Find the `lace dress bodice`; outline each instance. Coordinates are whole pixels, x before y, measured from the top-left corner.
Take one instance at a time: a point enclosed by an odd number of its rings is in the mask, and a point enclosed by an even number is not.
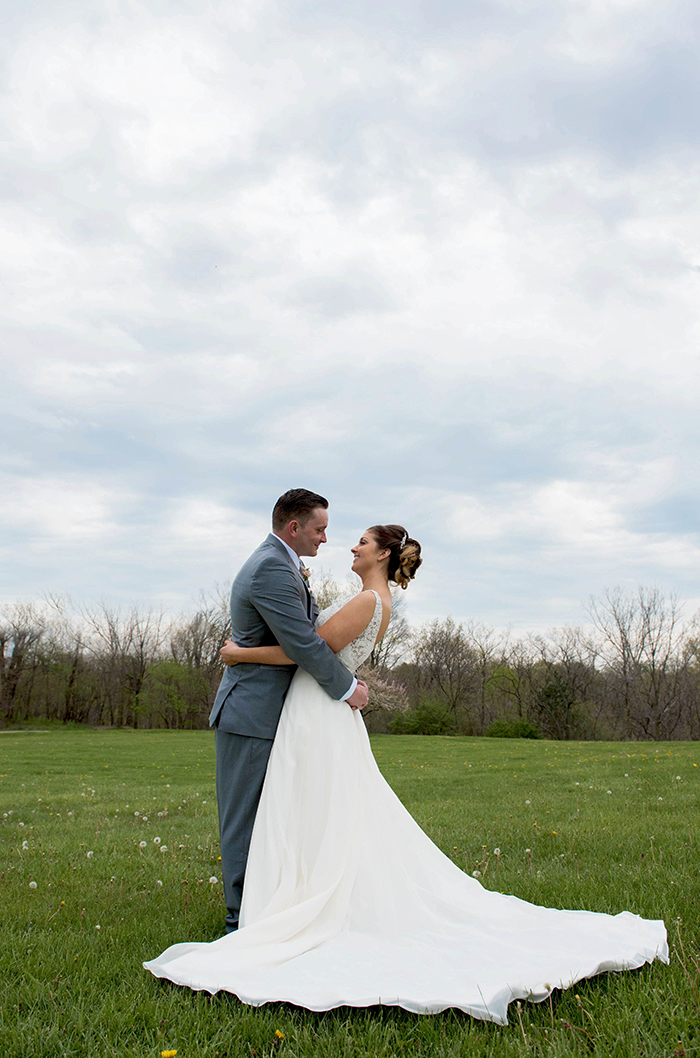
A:
[[[370,654],[375,644],[380,627],[383,613],[381,597],[378,592],[372,590],[376,601],[373,615],[363,632],[338,652],[337,657],[351,672],[355,671]],[[348,600],[341,598],[322,611],[320,613],[316,621],[316,628],[320,627],[331,617],[340,610]]]

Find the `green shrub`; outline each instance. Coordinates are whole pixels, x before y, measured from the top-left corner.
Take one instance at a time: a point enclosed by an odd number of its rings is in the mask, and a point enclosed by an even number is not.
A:
[[[537,726],[531,721],[525,718],[517,717],[501,717],[492,722],[485,733],[487,737],[514,738],[521,738],[536,739],[540,738],[540,732]]]
[[[454,717],[447,707],[442,702],[430,701],[424,701],[415,709],[400,713],[388,723],[392,734],[441,735],[453,734],[456,729],[456,722]]]

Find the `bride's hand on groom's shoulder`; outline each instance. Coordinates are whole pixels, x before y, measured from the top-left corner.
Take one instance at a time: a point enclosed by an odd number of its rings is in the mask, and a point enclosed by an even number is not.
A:
[[[239,663],[239,648],[235,642],[227,640],[220,650],[220,655],[224,664],[227,666],[233,666]]]

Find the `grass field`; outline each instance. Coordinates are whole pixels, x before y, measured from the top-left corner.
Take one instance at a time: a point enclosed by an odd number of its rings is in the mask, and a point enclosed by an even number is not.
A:
[[[511,1005],[509,1028],[478,1022],[456,1011],[425,1018],[394,1009],[339,1010],[317,1015],[285,1004],[251,1009],[230,996],[195,994],[153,979],[140,965],[177,940],[211,940],[220,934],[224,912],[218,855],[212,736],[207,732],[144,732],[73,730],[0,734],[1,942],[0,1058],[54,1058],[58,1056],[159,1056],[162,1050],[177,1050],[178,1058],[333,1058],[337,1056],[624,1056],[700,1056],[700,981],[698,973],[700,842],[700,744],[562,743],[461,738],[375,736],[372,743],[381,769],[408,808],[441,849],[469,872],[480,870],[483,884],[545,905],[615,912],[625,909],[666,921],[672,949],[671,965],[655,964],[632,973],[602,975],[540,1005],[524,1004],[520,1015]]]

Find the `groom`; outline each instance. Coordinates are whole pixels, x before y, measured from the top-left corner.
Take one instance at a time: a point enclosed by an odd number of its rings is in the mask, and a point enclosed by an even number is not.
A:
[[[279,498],[272,513],[272,532],[242,566],[234,581],[231,594],[232,639],[240,646],[248,647],[279,644],[294,662],[309,673],[335,700],[345,700],[352,708],[364,708],[368,697],[365,683],[359,681],[340,663],[331,649],[313,630],[318,610],[306,583],[301,556],[315,556],[326,538],[328,500],[305,489],[292,489]],[[237,930],[245,870],[252,831],[267,765],[287,689],[295,671],[294,667],[241,664],[226,668],[208,722],[216,728],[216,778],[222,871],[227,908],[226,932]]]

